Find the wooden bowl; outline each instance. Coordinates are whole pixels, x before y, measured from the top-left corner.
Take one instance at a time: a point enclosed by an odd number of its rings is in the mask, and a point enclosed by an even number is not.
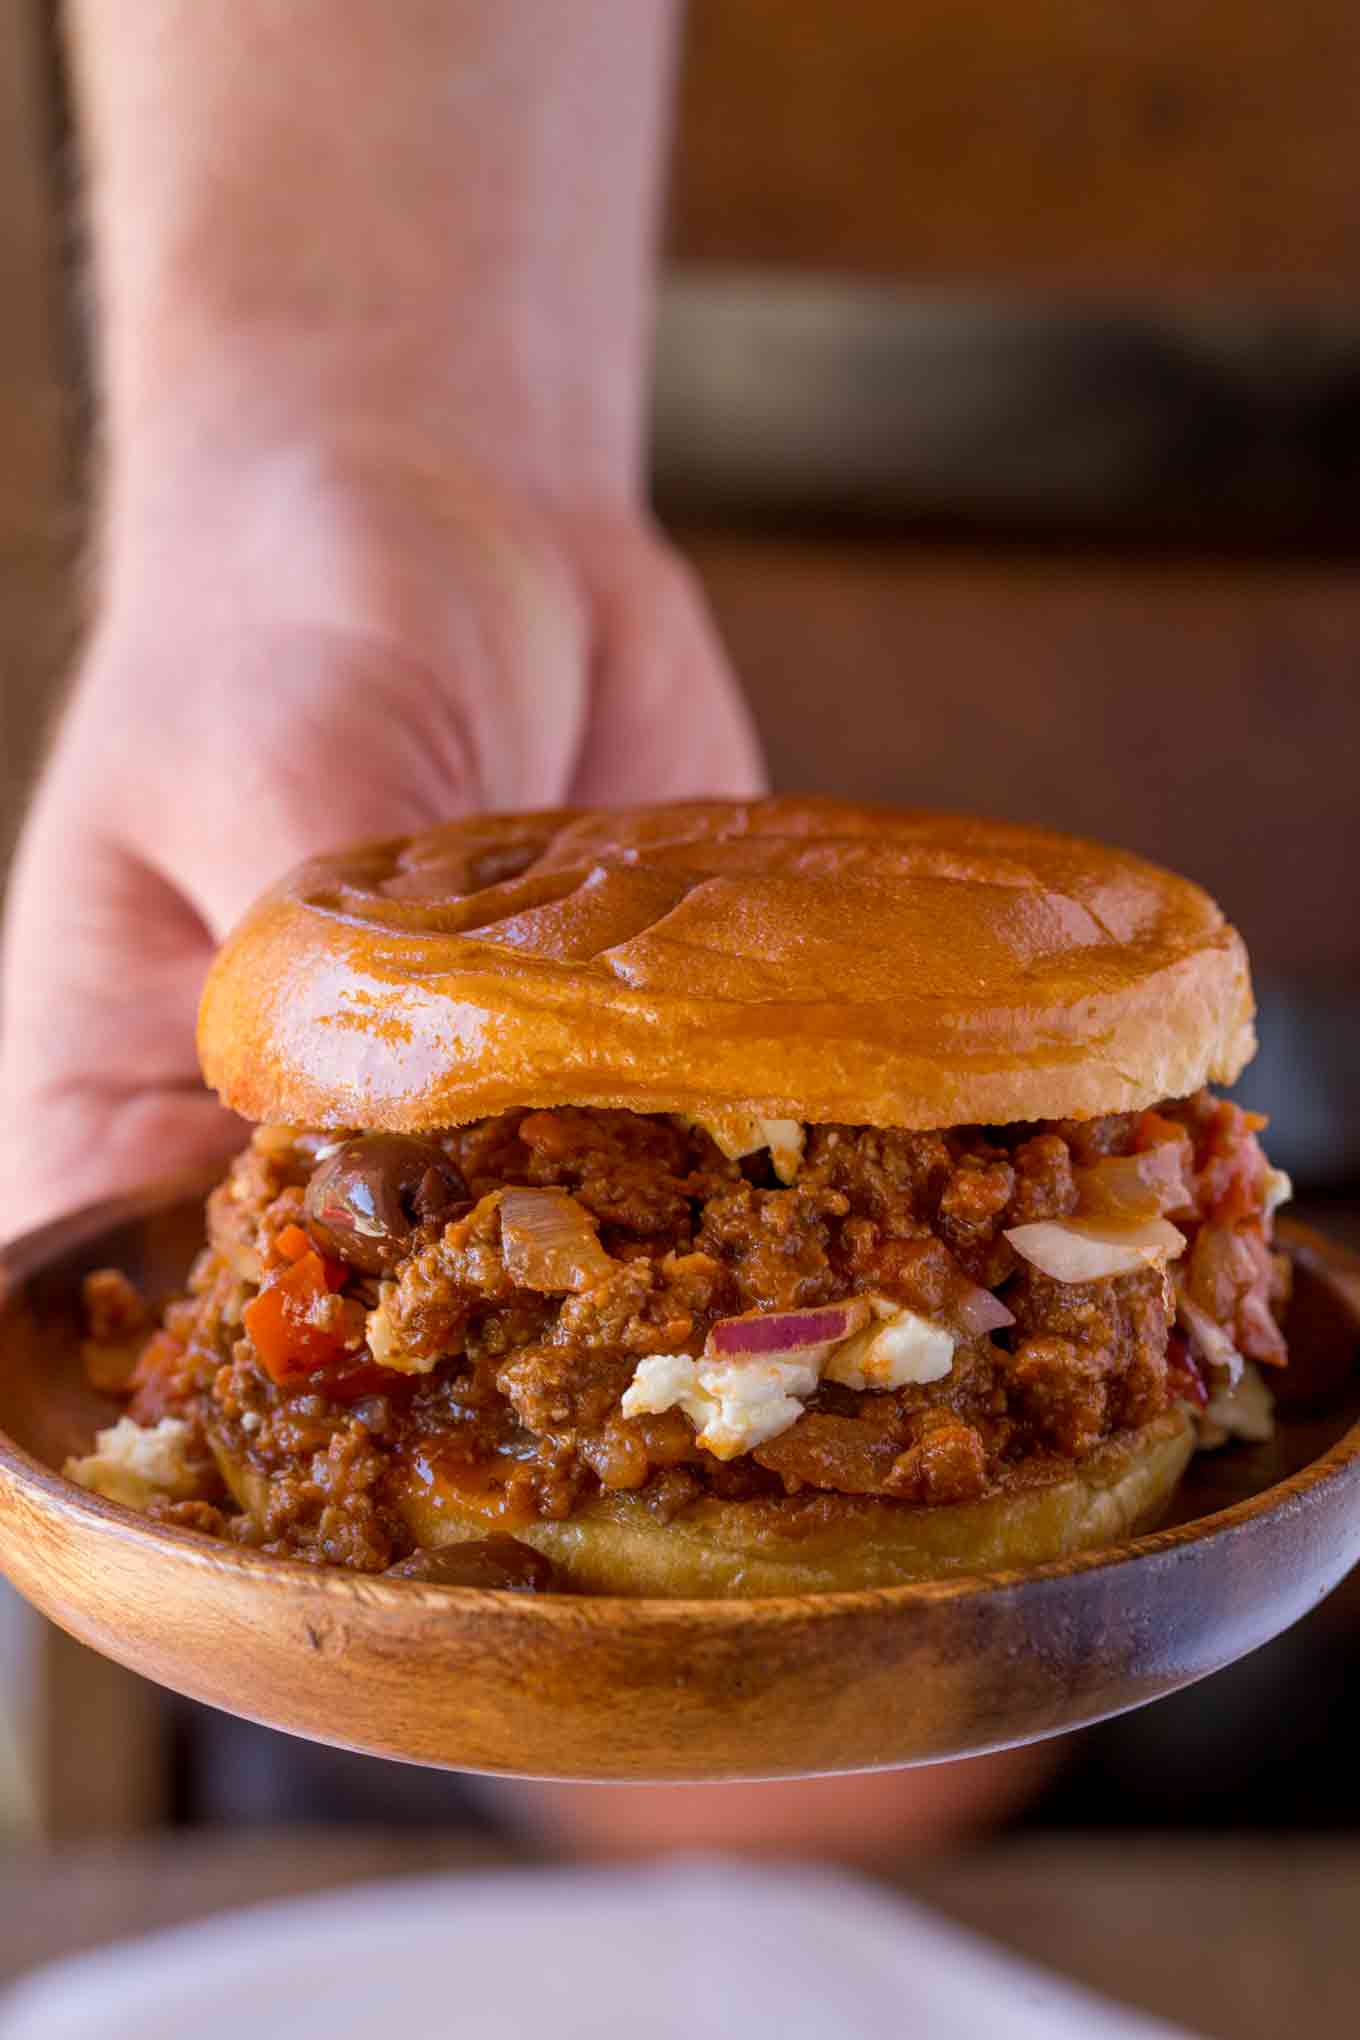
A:
[[[24,1595],[84,1642],[187,1695],[303,1736],[394,1758],[466,1770],[594,1780],[763,1778],[893,1766],[957,1757],[1052,1735],[1158,1698],[1244,1655],[1308,1612],[1360,1557],[1360,1397],[1353,1370],[1360,1325],[1360,1260],[1299,1228],[1281,1228],[1297,1260],[1297,1383],[1310,1399],[1287,1407],[1272,1445],[1202,1457],[1191,1466],[1173,1526],[1118,1547],[1034,1569],[860,1592],[733,1602],[531,1597],[426,1586],[310,1569],[155,1525],[67,1483],[56,1470],[111,1414],[82,1380],[77,1313],[80,1276],[94,1265],[122,1265],[153,1293],[176,1287],[201,1235],[201,1185],[182,1185],[62,1220],[0,1255],[0,1523],[0,1565]]]

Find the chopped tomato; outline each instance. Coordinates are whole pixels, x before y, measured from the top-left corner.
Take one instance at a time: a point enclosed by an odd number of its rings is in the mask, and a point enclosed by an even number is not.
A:
[[[1168,1141],[1174,1140],[1190,1144],[1191,1137],[1187,1129],[1178,1122],[1169,1119],[1154,1110],[1147,1110],[1139,1117],[1134,1130],[1134,1148],[1136,1152],[1142,1152]]]
[[[305,1228],[291,1223],[280,1230],[273,1241],[274,1262],[258,1294],[243,1311],[243,1321],[263,1366],[278,1386],[293,1387],[308,1383],[336,1402],[351,1402],[391,1387],[391,1373],[366,1359],[360,1360],[331,1327],[322,1306],[329,1295],[342,1289],[351,1272],[341,1263],[322,1255]]]
[[[285,1262],[300,1263],[309,1255],[314,1255],[321,1260],[327,1287],[334,1292],[342,1289],[349,1277],[349,1271],[344,1264],[321,1255],[310,1235],[298,1224],[289,1224],[280,1231],[274,1241],[274,1252]]]
[[[1268,1164],[1255,1136],[1265,1121],[1260,1114],[1248,1113],[1229,1100],[1211,1100],[1198,1115],[1193,1133],[1183,1125],[1153,1110],[1142,1113],[1135,1128],[1134,1146],[1139,1152],[1174,1138],[1194,1141],[1195,1217],[1226,1225],[1259,1216],[1263,1202]]]
[[[304,1251],[268,1275],[261,1290],[243,1312],[243,1322],[264,1367],[277,1384],[288,1385],[319,1370],[336,1365],[346,1357],[346,1343],[326,1322],[320,1305],[340,1285],[333,1280],[335,1264],[327,1264],[309,1241]]]
[[[1214,1223],[1228,1225],[1259,1216],[1263,1206],[1267,1164],[1251,1123],[1253,1118],[1230,1101],[1220,1099],[1216,1105],[1206,1153],[1200,1171],[1200,1205]]]
[[[1168,1338],[1167,1357],[1168,1383],[1173,1399],[1183,1401],[1201,1409],[1205,1408],[1209,1400],[1208,1390],[1203,1373],[1190,1351],[1184,1335],[1174,1328]]]

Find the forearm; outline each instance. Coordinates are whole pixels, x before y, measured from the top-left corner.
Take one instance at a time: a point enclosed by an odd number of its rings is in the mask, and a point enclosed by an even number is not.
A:
[[[237,0],[228,8],[184,0],[72,0],[75,65],[89,167],[110,488],[136,491],[141,470],[164,462],[167,436],[274,427],[329,414],[361,438],[392,438],[437,460],[465,452],[543,494],[617,503],[637,488],[650,308],[652,248],[675,0],[343,0]]]

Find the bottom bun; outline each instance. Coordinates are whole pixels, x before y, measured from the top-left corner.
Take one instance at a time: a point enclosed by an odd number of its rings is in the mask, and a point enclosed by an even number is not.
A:
[[[1105,1444],[1064,1477],[967,1505],[916,1507],[872,1497],[801,1496],[787,1501],[736,1502],[702,1499],[663,1524],[635,1494],[603,1493],[565,1521],[537,1521],[513,1528],[513,1534],[554,1562],[572,1590],[588,1594],[667,1598],[759,1597],[850,1590],[1037,1564],[1115,1542],[1154,1526],[1163,1516],[1194,1448],[1191,1426],[1183,1411],[1174,1411]],[[400,1506],[417,1544],[430,1548],[488,1535],[487,1518],[412,1496]]]
[[[433,1549],[507,1530],[555,1564],[570,1592],[652,1598],[755,1598],[891,1586],[955,1575],[1035,1565],[1113,1543],[1157,1525],[1194,1450],[1192,1426],[1179,1409],[1102,1445],[1066,1475],[967,1505],[917,1507],[873,1497],[814,1495],[748,1502],[698,1501],[664,1524],[633,1494],[603,1492],[566,1520],[509,1525],[425,1492],[404,1496],[398,1507],[418,1547]],[[267,1485],[264,1477],[215,1447],[215,1456],[232,1494],[245,1513],[261,1521]]]

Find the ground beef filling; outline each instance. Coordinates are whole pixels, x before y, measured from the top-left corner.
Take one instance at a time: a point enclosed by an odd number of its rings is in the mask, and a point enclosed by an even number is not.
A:
[[[209,1246],[149,1340],[118,1277],[93,1277],[93,1369],[107,1389],[117,1353],[131,1365],[129,1414],[143,1425],[171,1416],[189,1423],[195,1448],[227,1474],[194,1500],[158,1506],[178,1522],[312,1561],[378,1571],[410,1555],[414,1542],[402,1505],[438,1493],[493,1534],[572,1513],[602,1488],[634,1492],[664,1521],[704,1494],[732,1500],[871,1494],[910,1504],[952,1505],[1054,1477],[1110,1439],[1203,1392],[1165,1273],[1152,1267],[1083,1285],[1053,1281],[1017,1256],[1006,1230],[1078,1213],[1091,1166],[1172,1140],[1182,1144],[1189,1201],[1172,1216],[1189,1241],[1181,1279],[1242,1352],[1267,1361],[1284,1357],[1274,1317],[1282,1276],[1269,1248],[1268,1173],[1252,1117],[1204,1092],[1154,1113],[1039,1126],[916,1133],[836,1126],[810,1126],[795,1181],[780,1181],[768,1150],[729,1160],[705,1131],[662,1117],[579,1109],[513,1112],[449,1132],[404,1154],[400,1236],[341,1232],[316,1217],[327,1201],[309,1186],[343,1136],[262,1128],[209,1201]],[[680,1410],[625,1418],[619,1406],[643,1355],[699,1352],[717,1319],[877,1296],[936,1319],[971,1285],[1000,1293],[1014,1324],[958,1345],[949,1374],[922,1386],[857,1391],[823,1382],[788,1429],[728,1461],[712,1457]],[[546,1249],[524,1250],[520,1210],[558,1226]],[[396,1151],[390,1138],[373,1149],[390,1175]],[[557,1199],[511,1200],[524,1189],[557,1193]]]

